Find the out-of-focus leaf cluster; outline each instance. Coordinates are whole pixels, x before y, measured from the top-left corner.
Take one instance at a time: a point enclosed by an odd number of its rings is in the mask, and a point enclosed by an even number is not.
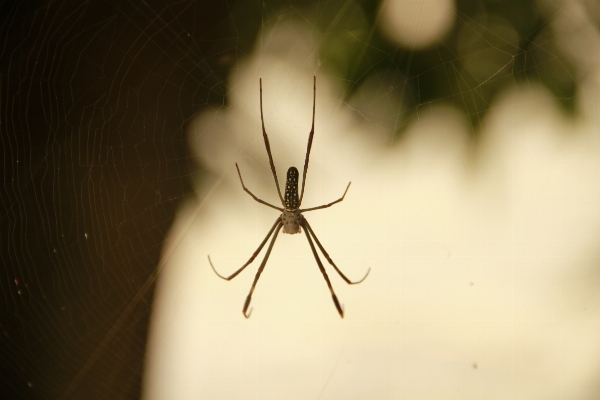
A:
[[[346,86],[348,98],[367,79],[374,75],[386,77],[385,89],[402,99],[402,107],[397,113],[397,133],[401,133],[406,121],[422,107],[428,107],[435,103],[446,102],[464,110],[471,122],[473,134],[478,132],[481,119],[489,108],[496,94],[512,85],[536,82],[547,87],[567,112],[572,111],[572,99],[576,89],[576,81],[572,67],[555,42],[555,35],[550,24],[552,17],[542,10],[539,2],[532,0],[457,0],[454,22],[449,32],[437,42],[421,50],[399,47],[382,37],[377,27],[380,2],[367,0],[352,1],[340,0],[326,2],[314,1],[264,1],[261,13],[253,3],[242,0],[236,3],[227,30],[235,30],[238,35],[243,31],[244,42],[236,41],[237,55],[243,55],[245,48],[249,51],[263,24],[271,20],[284,24],[286,19],[299,18],[307,21],[315,28],[315,35],[319,35],[318,50],[322,68]]]

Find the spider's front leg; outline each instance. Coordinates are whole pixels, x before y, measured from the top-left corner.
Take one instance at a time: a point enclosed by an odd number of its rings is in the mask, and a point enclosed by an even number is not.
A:
[[[208,258],[209,262],[212,268],[216,275],[225,280],[229,281],[236,277],[240,273],[250,264],[251,264],[256,257],[260,252],[273,232],[277,227],[277,226],[281,224],[281,217],[279,217],[274,224],[268,233],[259,246],[247,262],[240,268],[232,274],[230,276],[226,277],[218,273],[213,264],[209,255]]]
[[[344,318],[344,311],[343,307],[339,302],[328,276],[320,259],[310,236],[309,232],[307,228],[307,223],[306,218],[302,217],[301,225],[303,228],[312,251],[319,268],[321,271],[329,289],[335,306],[341,318]]]
[[[251,310],[247,314],[247,310],[250,303],[252,294],[269,257],[279,232],[283,225],[281,217],[279,217],[259,246],[247,262],[240,268],[228,277],[226,277],[217,272],[209,256],[208,259],[211,266],[216,275],[225,280],[229,281],[236,277],[240,273],[250,264],[251,264],[262,249],[271,235],[275,232],[264,258],[255,277],[253,284],[244,304],[243,311],[245,318],[250,318]]]
[[[245,301],[243,309],[243,313],[245,318],[249,318],[252,310],[250,312],[246,313],[247,310],[251,301],[251,297],[256,286],[258,280],[264,269],[273,247],[276,239],[282,226],[281,219],[279,217],[277,227],[273,237],[268,248],[264,258],[256,274],[254,281],[247,297]]]
[[[360,280],[356,281],[352,281],[347,278],[335,264],[327,252],[321,244],[311,227],[307,220],[303,218],[304,226],[305,230],[307,231],[307,235],[310,234],[315,241],[322,253],[328,261],[347,284],[351,285],[358,284],[364,281],[369,274],[371,268],[369,267],[365,275]]]

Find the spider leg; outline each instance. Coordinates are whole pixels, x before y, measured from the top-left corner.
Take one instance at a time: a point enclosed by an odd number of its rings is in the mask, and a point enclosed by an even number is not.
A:
[[[243,313],[245,318],[249,318],[252,311],[252,309],[247,314],[246,311],[250,303],[252,294],[255,289],[258,280],[264,269],[279,232],[282,226],[281,220],[278,220],[277,228],[268,248],[264,258],[257,272],[253,283],[249,293],[245,301],[243,309]]]
[[[311,149],[314,133],[315,108],[316,98],[316,76],[314,76],[313,104],[313,108],[312,125],[308,141],[304,167],[301,192],[299,204],[301,204],[303,197],[304,190],[309,160],[309,156]]]
[[[285,204],[283,199],[278,181],[274,164],[271,152],[269,140],[265,129],[264,122],[263,114],[262,99],[262,79],[259,79],[260,85],[260,105],[261,119],[263,135],[265,145],[268,155],[271,168],[274,178],[279,196],[282,204]]]
[[[319,248],[328,261],[334,268],[346,283],[350,284],[348,285],[358,284],[364,281],[368,275],[370,271],[370,266],[363,278],[357,281],[350,281],[338,268],[335,264],[319,241],[311,227],[306,219],[303,219],[303,225],[306,231],[313,237]]]
[[[250,190],[246,188],[243,182],[239,168],[237,162],[236,164],[236,168],[242,185],[244,190],[245,191],[255,200],[260,203],[283,212],[283,208],[280,208],[264,201],[255,196]]]
[[[310,235],[305,228],[305,233],[314,256],[317,262],[318,266],[322,273],[330,291],[334,303],[336,307],[338,312],[343,319],[344,313],[343,306],[341,306],[338,300],[330,281],[322,263],[317,253]],[[304,218],[301,224],[306,227],[306,221]]]
[[[351,182],[350,181],[342,197],[336,200],[335,201],[322,206],[314,207],[306,209],[300,209],[300,212],[304,212],[311,211],[319,209],[327,208],[331,206],[344,200],[346,194],[350,186]]]
[[[251,264],[256,257],[260,252],[273,232],[280,223],[281,225],[281,218],[279,217],[262,242],[250,258],[244,265],[231,275],[227,277],[223,276],[217,272],[209,256],[208,257],[209,262],[214,272],[221,278],[225,280],[230,281],[240,273],[250,264]]]

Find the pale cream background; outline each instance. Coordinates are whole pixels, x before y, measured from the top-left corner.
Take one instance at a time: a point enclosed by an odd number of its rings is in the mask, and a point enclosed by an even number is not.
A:
[[[212,174],[210,182],[198,182],[198,198],[183,205],[166,246],[155,299],[144,389],[145,399],[227,398],[282,399],[591,399],[600,392],[600,298],[598,289],[600,282],[600,138],[598,128],[598,63],[583,46],[571,56],[579,63],[583,89],[577,94],[577,116],[569,120],[549,93],[534,84],[518,85],[498,97],[484,121],[480,141],[471,141],[466,118],[450,106],[422,107],[401,141],[391,141],[393,127],[386,119],[366,118],[357,99],[375,98],[369,80],[357,91],[356,101],[345,102],[337,82],[320,71],[315,38],[301,22],[288,21],[265,32],[252,57],[231,77],[228,107],[199,114],[190,129],[190,147]],[[302,168],[311,118],[313,74],[317,76],[317,117],[304,203],[305,208],[338,199],[350,179],[353,183],[343,203],[305,215],[336,264],[352,279],[358,279],[371,266],[371,275],[360,285],[348,286],[325,264],[347,316],[340,320],[304,235],[280,235],[253,297],[253,315],[246,321],[240,312],[262,256],[230,283],[215,276],[206,260],[209,253],[221,274],[231,274],[247,260],[277,218],[277,211],[254,202],[242,189],[233,163],[238,162],[247,186],[264,201],[278,202],[263,143],[260,125],[258,79],[263,79],[265,121],[281,185],[288,166]],[[582,25],[575,2],[556,15],[557,34],[575,34],[569,27]],[[597,46],[598,31],[583,28],[569,41]]]

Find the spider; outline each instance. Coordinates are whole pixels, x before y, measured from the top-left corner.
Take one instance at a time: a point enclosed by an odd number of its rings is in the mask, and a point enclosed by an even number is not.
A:
[[[339,315],[344,318],[344,310],[338,300],[328,276],[314,246],[313,239],[327,260],[346,283],[350,285],[360,283],[365,280],[370,271],[370,267],[362,279],[352,282],[340,271],[321,244],[308,222],[301,213],[326,208],[343,201],[351,183],[348,184],[342,197],[330,203],[316,207],[301,209],[310,152],[314,134],[314,127],[316,92],[316,77],[314,77],[313,108],[312,126],[309,136],[305,160],[300,196],[298,196],[298,170],[293,166],[288,169],[285,191],[285,197],[282,197],[272,156],[268,137],[264,124],[262,101],[262,79],[259,80],[260,90],[260,107],[262,127],[264,141],[275,183],[283,208],[268,203],[258,198],[245,186],[237,162],[236,168],[244,191],[248,193],[255,201],[280,211],[281,213],[257,249],[246,263],[231,275],[226,277],[218,273],[208,255],[209,262],[214,272],[221,278],[230,281],[245,269],[256,257],[269,239],[273,235],[263,260],[257,272],[253,283],[243,307],[243,314],[245,318],[249,318],[252,311],[247,312],[256,285],[264,269],[279,232],[283,227],[283,233],[290,234],[296,234],[302,232],[302,227],[318,266],[326,282]]]

